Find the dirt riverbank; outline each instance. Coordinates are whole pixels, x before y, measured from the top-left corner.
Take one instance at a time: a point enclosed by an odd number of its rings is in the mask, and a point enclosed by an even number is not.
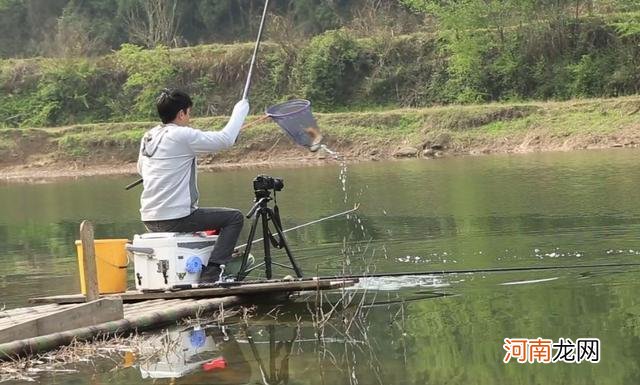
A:
[[[418,157],[427,160],[448,156],[614,148],[640,147],[640,96],[622,98],[539,103],[496,104],[468,106],[453,106],[368,112],[353,112],[316,115],[330,148],[338,152],[349,162],[372,161]],[[110,123],[39,129],[0,129],[0,180],[38,182],[54,179],[117,174],[134,174],[139,141],[145,130],[152,126],[154,122]],[[295,146],[272,122],[264,122],[244,130],[236,146],[228,151],[199,159],[201,169],[210,170],[249,167],[311,166],[336,161],[324,152],[312,153]],[[197,119],[193,125],[200,128],[223,126],[225,117]],[[248,122],[258,118],[250,117]]]

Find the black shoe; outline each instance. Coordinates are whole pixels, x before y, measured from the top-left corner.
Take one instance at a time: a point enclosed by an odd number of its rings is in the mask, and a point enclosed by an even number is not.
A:
[[[223,280],[224,276],[223,277],[224,270],[220,265],[213,263],[204,267],[200,276],[199,283],[207,283],[211,284],[220,282]]]

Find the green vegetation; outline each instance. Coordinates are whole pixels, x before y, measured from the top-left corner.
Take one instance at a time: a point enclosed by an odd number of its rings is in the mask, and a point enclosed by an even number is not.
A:
[[[632,0],[568,1],[403,0],[382,4],[376,1],[278,0],[272,8],[267,41],[262,44],[251,93],[252,112],[258,114],[269,105],[295,97],[310,98],[324,130],[345,143],[366,140],[420,146],[443,133],[455,148],[470,149],[480,136],[489,143],[499,137],[524,135],[539,130],[560,135],[594,133],[599,134],[637,126],[636,99],[608,100],[601,105],[593,102],[540,103],[584,98],[610,98],[638,94],[640,82],[640,4]],[[60,49],[46,57],[0,59],[0,128],[72,126],[63,129],[35,131],[58,157],[79,159],[104,157],[110,150],[113,156],[133,160],[141,133],[155,122],[154,100],[160,89],[167,87],[183,88],[195,98],[194,115],[204,117],[199,123],[222,125],[223,119],[214,117],[228,114],[240,94],[254,43],[186,45],[225,40],[226,35],[249,41],[262,3],[253,0],[227,1],[194,0],[187,9],[183,2],[126,0],[99,1],[54,0],[39,8],[41,15],[33,15],[31,0],[0,0],[0,20],[9,18],[11,9],[28,23],[41,23],[37,33],[59,36]],[[8,129],[0,138],[0,151],[15,160],[32,154],[23,147],[27,140]],[[152,12],[164,29],[144,37],[131,26]],[[26,44],[6,46],[5,57],[48,53]],[[89,35],[107,44],[101,49],[71,34],[85,24]],[[267,141],[276,135],[265,125],[246,132],[244,141],[258,134]],[[269,149],[254,142],[249,148]],[[56,16],[57,25],[45,21]],[[235,28],[246,27],[241,34]],[[165,7],[152,10],[146,6]]]
[[[640,141],[640,96],[560,102],[498,103],[484,105],[448,106],[414,109],[398,109],[375,112],[316,113],[318,122],[331,147],[352,159],[363,159],[393,157],[399,148],[408,147],[415,148],[415,155],[434,146],[453,153],[511,152],[562,149],[600,148],[610,146],[636,146]],[[35,151],[40,155],[37,162],[76,161],[88,164],[136,162],[140,138],[145,131],[156,123],[150,121],[133,123],[108,123],[28,130],[18,129],[0,129],[0,154],[5,163],[29,163],[28,157]],[[298,157],[304,153],[292,145],[274,123],[264,121],[243,131],[237,145],[227,151],[215,155],[216,163],[262,161],[276,154],[284,160],[290,154]],[[193,126],[203,128],[220,128],[226,123],[226,116],[194,119]],[[258,118],[250,117],[248,122]]]
[[[447,87],[450,91],[448,97],[461,103],[497,100],[522,99],[565,99],[575,97],[616,96],[637,93],[640,88],[638,73],[638,43],[640,39],[640,3],[633,0],[593,1],[557,1],[513,0],[501,1],[467,0],[463,1],[401,0],[405,4],[421,12],[433,15],[437,18],[439,27],[437,31],[443,50],[449,58]]]
[[[586,29],[583,36],[601,35],[612,39],[619,38],[613,46],[589,48],[589,55],[582,55],[573,62],[566,58],[557,64],[549,62],[535,71],[524,72],[511,82],[490,74],[492,62],[469,67],[486,78],[482,81],[472,81],[472,74],[457,75],[450,62],[454,59],[443,56],[441,41],[426,34],[405,35],[389,40],[378,38],[356,39],[346,31],[331,31],[313,38],[297,55],[274,43],[264,45],[252,94],[252,106],[256,112],[271,104],[290,97],[303,97],[312,100],[316,111],[359,110],[383,107],[415,107],[456,102],[481,102],[534,99],[563,99],[579,97],[609,97],[636,93],[640,84],[636,61],[625,59],[632,56],[640,56],[640,46],[633,40],[627,42],[610,27],[599,29]],[[0,84],[5,91],[0,96],[0,125],[7,127],[35,127],[97,122],[112,122],[147,119],[155,119],[154,99],[160,89],[167,86],[181,87],[193,95],[196,103],[194,114],[201,116],[227,114],[238,97],[252,46],[248,44],[226,46],[214,45],[172,50],[162,46],[149,50],[127,44],[114,54],[94,59],[35,59],[2,61],[0,69]],[[513,65],[514,70],[523,71],[524,66]]]

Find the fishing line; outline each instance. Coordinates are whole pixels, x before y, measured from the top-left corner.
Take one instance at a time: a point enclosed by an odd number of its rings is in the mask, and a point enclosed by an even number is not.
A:
[[[282,231],[283,234],[291,231],[306,227],[310,225],[318,223],[341,216],[354,212],[359,208],[359,205],[355,205],[352,209],[348,210],[325,217],[308,222],[288,229]],[[251,242],[252,244],[263,240],[265,238],[260,238]],[[249,244],[248,243],[235,247],[237,248],[241,248],[245,247]]]

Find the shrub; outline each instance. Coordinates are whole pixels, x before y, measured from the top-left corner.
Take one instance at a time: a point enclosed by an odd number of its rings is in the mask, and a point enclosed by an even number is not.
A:
[[[354,85],[358,83],[358,80],[370,65],[368,58],[363,52],[357,40],[353,38],[344,30],[336,30],[326,32],[313,38],[303,51],[295,69],[296,79],[303,96],[313,101],[315,106],[326,109],[334,108],[341,105],[348,105],[354,92]]]
[[[171,86],[175,78],[176,69],[173,63],[172,56],[168,48],[164,46],[159,46],[153,49],[147,50],[132,44],[123,44],[120,50],[116,52],[116,61],[127,71],[127,78],[123,86],[124,96],[133,102],[127,117],[136,119],[145,118],[156,118],[155,100],[162,88]]]

